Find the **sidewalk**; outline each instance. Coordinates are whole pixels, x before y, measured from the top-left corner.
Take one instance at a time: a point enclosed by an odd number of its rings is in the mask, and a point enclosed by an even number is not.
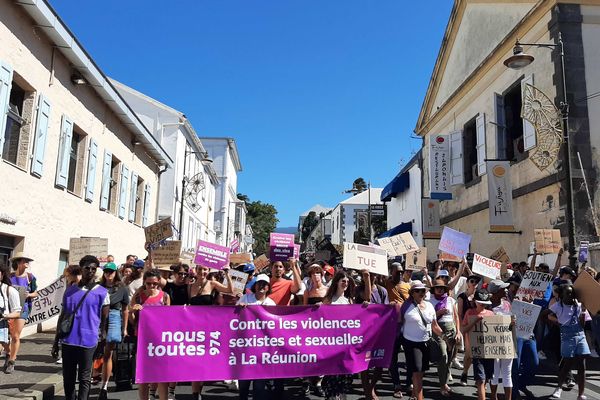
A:
[[[44,332],[31,335],[21,340],[21,345],[14,373],[8,374],[0,373],[0,400],[49,400],[54,398],[55,393],[61,390],[63,385],[60,365],[56,364],[50,353],[54,337],[54,332]]]

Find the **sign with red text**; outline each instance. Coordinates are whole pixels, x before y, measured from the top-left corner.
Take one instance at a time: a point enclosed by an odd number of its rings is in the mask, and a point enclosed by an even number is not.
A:
[[[524,275],[521,283],[516,295],[517,297],[522,298],[525,296],[530,296],[534,299],[543,299],[546,291],[549,285],[553,278],[551,274],[529,270],[524,273]]]
[[[515,299],[512,303],[511,309],[516,319],[516,337],[528,340],[532,337],[534,328],[541,310],[541,306],[526,302],[523,302]]]
[[[370,246],[346,242],[344,243],[343,262],[344,269],[345,268],[360,270],[366,269],[371,273],[388,276],[387,257],[387,251],[378,246]]]
[[[556,229],[534,229],[534,236],[536,251],[539,253],[559,253],[562,246],[562,242],[560,230]]]
[[[437,199],[448,200],[452,198],[450,183],[450,141],[449,135],[428,135],[430,139],[429,142],[429,178],[430,198]]]
[[[438,248],[442,251],[456,256],[462,259],[469,251],[469,247],[471,239],[470,235],[455,230],[448,227],[444,227]]]
[[[473,256],[472,272],[479,275],[493,279],[496,279],[500,276],[502,263],[480,255],[475,253]]]

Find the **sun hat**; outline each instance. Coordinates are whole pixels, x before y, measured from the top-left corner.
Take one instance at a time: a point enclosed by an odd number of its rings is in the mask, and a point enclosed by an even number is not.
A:
[[[476,290],[474,296],[474,300],[478,303],[485,305],[490,305],[492,304],[490,300],[490,294],[487,290],[483,289],[478,289],[480,290]]]
[[[142,260],[139,259],[134,261],[133,266],[135,268],[144,268],[145,264],[143,260]]]
[[[438,287],[442,287],[447,290],[448,290],[448,287],[445,282],[441,279],[436,279],[433,286],[431,287],[434,289]]]
[[[503,289],[505,289],[511,284],[498,279],[496,279],[489,282],[488,285],[487,289],[489,293],[494,294],[498,292]]]
[[[17,253],[16,251],[10,259],[10,261],[14,261],[19,260],[21,259],[30,261],[34,261],[35,260],[27,256],[25,252],[19,251]]]
[[[249,287],[252,288],[259,282],[265,282],[269,284],[270,284],[270,280],[268,276],[265,274],[258,274],[252,283],[253,284]]]
[[[428,287],[424,285],[424,284],[422,281],[416,280],[412,282],[411,285],[410,291],[423,289],[428,290]]]
[[[115,271],[117,270],[117,268],[116,264],[112,262],[109,262],[104,265],[103,270],[106,271],[108,270]]]

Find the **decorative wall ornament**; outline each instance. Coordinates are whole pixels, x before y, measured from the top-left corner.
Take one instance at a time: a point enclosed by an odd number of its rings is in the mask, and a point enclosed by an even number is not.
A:
[[[526,84],[524,90],[524,99],[521,112],[522,118],[528,121],[534,126],[536,133],[536,145],[529,157],[534,164],[542,171],[557,160],[559,151],[563,141],[563,130],[561,113],[547,95],[540,90],[530,84]]]

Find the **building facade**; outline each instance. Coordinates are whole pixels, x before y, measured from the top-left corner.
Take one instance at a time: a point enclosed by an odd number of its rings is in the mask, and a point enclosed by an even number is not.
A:
[[[374,215],[378,212],[373,212],[376,206],[384,206],[380,199],[383,188],[370,188],[347,199],[339,203],[333,210],[331,214],[331,243],[341,245],[345,242],[349,242],[360,243],[359,238],[368,241],[369,231],[369,208],[371,207],[372,213],[371,217],[372,221],[377,217],[383,218],[385,215]]]
[[[564,43],[565,59],[566,97],[570,106],[569,114],[574,207],[575,245],[581,240],[597,240],[590,204],[597,208],[597,178],[600,135],[599,113],[600,103],[595,95],[600,89],[598,66],[600,50],[600,4],[595,1],[481,1],[457,0],[453,9],[415,131],[424,138],[424,196],[430,195],[429,149],[431,141],[442,133],[450,139],[449,179],[452,199],[442,201],[440,207],[441,224],[472,234],[472,250],[487,256],[502,244],[514,261],[526,259],[535,228],[559,228],[564,242],[568,242],[567,206],[569,191],[567,186],[564,143],[555,160],[547,156],[558,149],[547,140],[548,136],[521,115],[531,101],[526,97],[532,86],[548,97],[548,109],[564,100],[560,51],[554,46],[548,48],[524,45],[524,50],[536,58],[531,64],[517,70],[508,68],[503,63],[513,52],[513,47],[518,38],[522,43],[558,44],[560,34]],[[514,230],[507,232],[490,230],[488,184],[490,171],[486,171],[487,160],[509,160]],[[540,159],[551,160],[543,169],[533,162]],[[588,200],[582,175],[586,175],[590,195]],[[437,242],[432,240],[428,247],[437,247]],[[580,168],[577,153],[583,162]]]
[[[160,220],[171,217],[182,242],[182,250],[193,252],[199,239],[215,242],[216,236],[214,225],[216,189],[219,181],[208,155],[191,123],[184,114],[121,83],[112,80],[113,84],[139,117],[146,127],[174,161],[174,166],[161,174],[158,197],[157,218]]]

